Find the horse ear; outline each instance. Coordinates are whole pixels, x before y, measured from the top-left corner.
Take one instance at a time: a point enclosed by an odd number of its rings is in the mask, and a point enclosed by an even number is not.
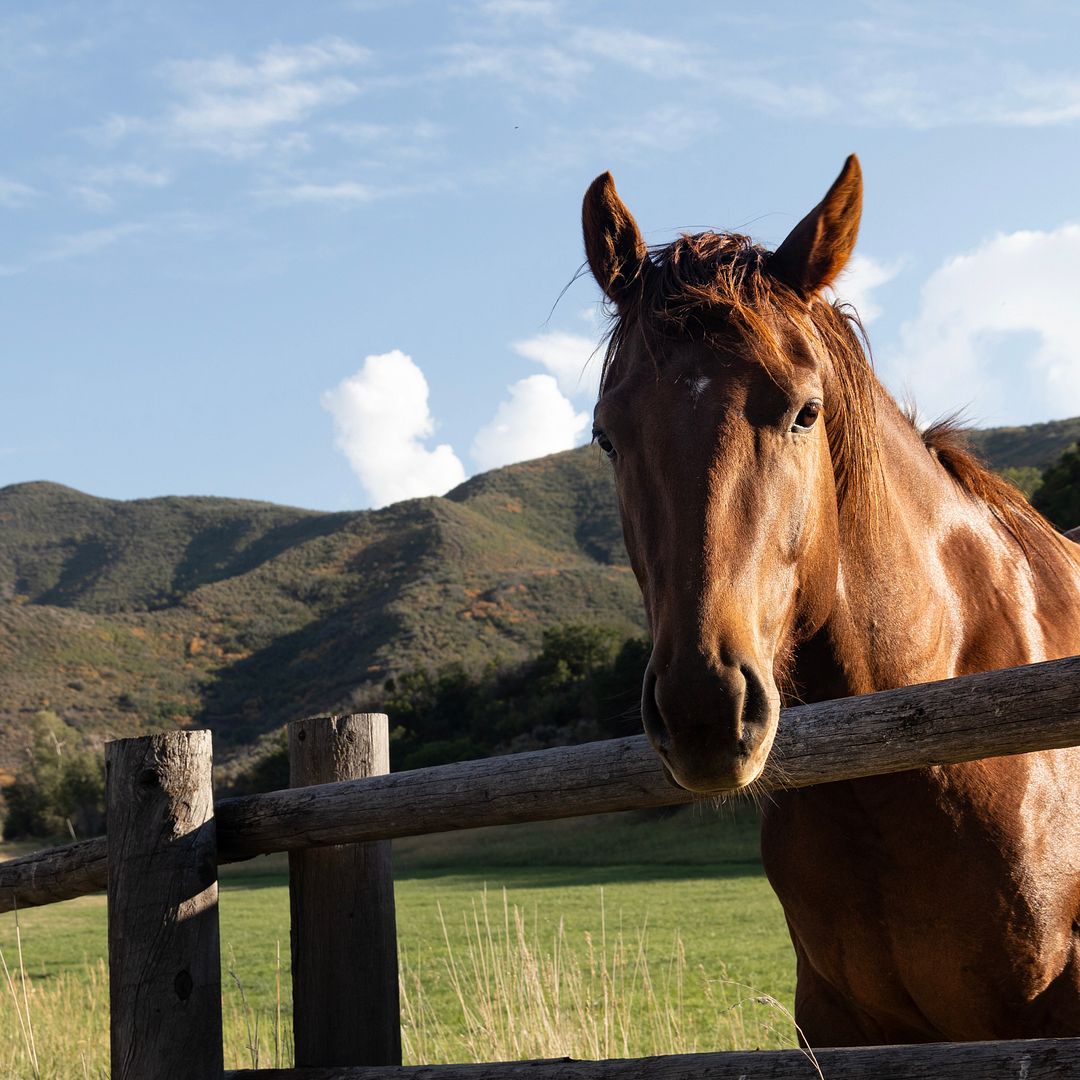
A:
[[[800,221],[769,259],[769,272],[807,298],[831,283],[847,263],[855,246],[861,214],[862,196],[862,173],[857,157],[851,154],[847,159],[840,174],[820,203]]]
[[[592,182],[584,198],[582,212],[583,229],[586,254],[592,273],[605,294],[618,306],[634,283],[639,280],[648,263],[647,248],[634,218],[618,196],[611,173],[606,171]]]

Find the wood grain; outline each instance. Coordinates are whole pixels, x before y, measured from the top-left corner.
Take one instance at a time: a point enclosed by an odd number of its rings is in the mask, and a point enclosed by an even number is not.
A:
[[[401,1065],[396,922],[390,841],[376,841],[289,852],[292,940],[293,1022],[296,1064],[302,1066],[339,1064]],[[301,786],[380,775],[389,772],[388,720],[384,713],[308,718],[289,725],[290,784]]]
[[[955,1044],[937,1044],[818,1050],[815,1055],[820,1073],[803,1051],[741,1051],[602,1061],[574,1061],[570,1059],[507,1063],[415,1066],[394,1069],[354,1068],[242,1071],[226,1073],[228,1080],[643,1080],[821,1080],[893,1080],[1067,1080],[1080,1076],[1080,1039],[1043,1039]]]
[[[212,755],[209,731],[169,732],[108,743],[106,750],[108,845],[108,939],[110,986],[111,1075],[114,1080],[211,1080],[223,1071],[216,845],[211,783]]]

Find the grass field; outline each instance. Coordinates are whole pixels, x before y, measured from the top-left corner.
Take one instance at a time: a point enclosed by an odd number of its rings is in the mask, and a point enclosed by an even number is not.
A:
[[[781,912],[762,874],[757,856],[756,819],[747,808],[714,811],[695,808],[660,817],[630,814],[410,839],[394,844],[406,1059],[440,1061],[559,1055],[606,1056],[728,1047],[793,1045],[794,1033],[789,1017],[795,970]],[[14,917],[0,916],[0,946],[11,974],[0,1013],[0,1074],[6,1077],[98,1077],[107,1059],[106,927],[104,897],[97,896],[21,913],[18,923],[26,981],[21,980]],[[285,858],[276,856],[222,869],[221,917],[227,1062],[234,1067],[290,1063],[287,875]]]

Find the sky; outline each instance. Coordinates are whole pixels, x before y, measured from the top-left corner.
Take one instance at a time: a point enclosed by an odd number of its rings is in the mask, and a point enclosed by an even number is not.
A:
[[[822,196],[852,151],[862,160],[866,194],[858,254],[837,288],[867,322],[877,371],[893,392],[913,399],[926,420],[961,407],[981,427],[1080,415],[1080,8],[1068,3],[731,4],[517,0],[176,3],[164,2],[3,3],[0,9],[0,485],[44,479],[116,499],[195,494],[259,499],[325,510],[355,509],[448,490],[472,474],[588,441],[604,318],[597,286],[581,269],[580,201],[591,179],[608,168],[650,244],[706,228],[740,230],[773,247]]]

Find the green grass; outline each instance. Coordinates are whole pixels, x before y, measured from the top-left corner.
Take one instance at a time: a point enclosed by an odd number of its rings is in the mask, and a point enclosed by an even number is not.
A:
[[[554,1053],[629,1049],[632,1053],[794,1043],[794,1032],[782,1009],[792,1007],[794,964],[780,908],[764,878],[756,854],[756,825],[752,813],[695,809],[660,817],[630,814],[402,840],[395,845],[397,918],[405,988],[407,1046],[416,1057],[498,1059],[498,1049]],[[50,1038],[64,1055],[69,1072],[43,1070],[42,1076],[95,1076],[103,1060],[103,1010],[107,1009],[101,962],[106,953],[105,898],[95,896],[19,914],[31,1018],[41,1016],[35,1033],[43,1065]],[[220,906],[227,1058],[235,1067],[252,1065],[247,1023],[258,1017],[262,1067],[274,1064],[273,1037],[279,979],[287,1028],[289,995],[289,925],[286,860],[274,856],[223,868]],[[530,996],[513,1032],[496,1031],[499,1018],[485,1017],[473,967],[493,948],[503,971],[511,974],[535,962],[538,984],[560,955],[564,1002],[577,1001],[574,1018],[559,1020],[559,1039],[580,1031],[566,1051],[538,1019],[547,1005]],[[9,991],[0,1007],[0,1046],[12,1046],[4,1076],[34,1076],[18,1060],[23,1041]],[[610,995],[638,1026],[628,1033],[613,1023],[604,1040],[583,1030],[596,1020],[597,1000]],[[14,917],[0,917],[0,945],[11,968],[17,965]],[[93,1008],[96,1026],[61,1023],[59,1017],[83,1017]],[[490,994],[526,993],[499,985]],[[654,998],[642,994],[642,980],[653,985]],[[229,972],[231,967],[243,988],[245,1002]],[[767,995],[778,1004],[756,1002]]]

